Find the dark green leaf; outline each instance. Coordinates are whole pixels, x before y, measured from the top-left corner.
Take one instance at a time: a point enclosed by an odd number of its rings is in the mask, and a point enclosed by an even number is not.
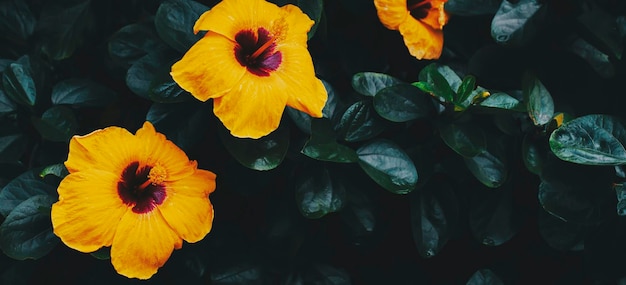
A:
[[[37,259],[46,255],[56,246],[59,241],[58,237],[53,234],[50,218],[50,209],[53,203],[57,201],[55,197],[48,195],[37,195],[27,199],[15,207],[0,226],[0,247],[5,254],[10,257],[18,260],[31,259]]]
[[[354,90],[360,94],[367,96],[374,96],[381,90],[388,87],[403,83],[403,81],[389,75],[381,73],[369,72],[356,73],[358,74],[353,75],[352,80],[352,86]]]
[[[315,22],[308,33],[308,38],[311,39],[315,33],[323,15],[323,0],[298,0],[297,5],[303,12],[307,14],[307,16]]]
[[[61,2],[50,3],[42,10],[40,20],[37,27],[38,31],[43,35],[41,47],[44,54],[55,60],[61,60],[70,57],[74,52],[83,42],[84,38],[88,31],[92,29],[94,19],[90,6],[92,5],[90,0],[81,1],[67,2],[60,4]]]
[[[449,183],[434,183],[430,183],[419,191],[415,191],[410,194],[411,216],[411,224],[413,239],[422,258],[429,258],[435,256],[443,247],[452,236],[458,214],[458,207],[455,195]]]
[[[77,121],[72,110],[63,106],[53,106],[44,112],[41,118],[31,117],[31,121],[43,138],[51,141],[68,142],[70,139],[76,132],[78,125]]]
[[[194,34],[193,28],[200,15],[210,8],[195,1],[185,0],[167,0],[160,5],[157,11],[154,19],[156,30],[161,38],[170,46],[178,51],[184,53],[202,36]]]
[[[615,189],[618,203],[617,204],[617,214],[620,216],[626,216],[626,186],[623,184],[615,184],[613,188]]]
[[[448,67],[442,67],[441,70],[437,64],[433,63],[425,67],[420,71],[419,80],[426,83],[426,89],[430,91],[435,96],[443,99],[448,102],[453,102],[455,95],[456,97],[454,90],[458,89],[461,83],[461,79]]]
[[[604,78],[608,79],[613,77],[615,74],[615,69],[608,55],[599,50],[595,47],[586,41],[579,38],[574,41],[571,46],[570,50],[585,60],[596,72],[598,74]]]
[[[42,178],[48,175],[53,175],[60,178],[63,178],[69,174],[69,172],[63,163],[59,163],[61,164],[56,164],[45,167],[38,175]]]
[[[31,197],[38,195],[51,195],[56,192],[56,188],[45,182],[39,175],[40,169],[33,169],[35,170],[30,170],[22,174],[9,182],[0,192],[0,215],[5,217],[19,204]]]
[[[489,148],[472,157],[468,157],[464,158],[465,163],[468,168],[477,179],[486,186],[493,188],[498,188],[506,181],[508,174],[508,166],[502,151]]]
[[[161,50],[165,48],[165,44],[161,40],[157,34],[153,23],[151,22],[132,24],[128,25],[122,28],[112,35],[108,43],[109,54],[115,61],[123,63],[128,67],[142,57],[155,50]]]
[[[193,98],[190,93],[182,89],[173,79],[170,74],[161,74],[153,80],[152,85],[151,91],[149,95],[152,101],[162,103],[170,103],[181,102],[189,100]]]
[[[474,76],[468,75],[463,78],[462,82],[458,88],[456,93],[457,97],[456,96],[454,104],[459,104],[467,100],[476,88],[476,79]]]
[[[598,5],[590,4],[588,7],[577,19],[582,26],[586,33],[597,47],[601,48],[606,51],[604,52],[616,58],[621,59],[623,48],[623,41],[624,37],[619,33],[617,26],[617,20],[612,11],[607,11]]]
[[[67,104],[82,107],[95,107],[108,105],[117,99],[117,94],[113,91],[102,85],[91,80],[87,79],[71,78],[57,83],[53,88],[51,98],[53,104]]]
[[[616,118],[605,115],[587,115],[573,120],[566,123],[552,133],[549,140],[550,146],[553,153],[562,160],[580,164],[593,165],[618,165],[626,163],[626,150],[623,143],[626,142],[626,131],[620,121]]]
[[[491,24],[491,35],[499,44],[514,46],[518,47],[527,44],[535,35],[545,19],[547,14],[547,10],[541,2],[536,0],[521,0],[517,1],[502,1],[501,5],[494,17]]]
[[[36,23],[36,19],[25,1],[16,0],[0,1],[0,33],[2,36],[13,37],[17,37],[24,40],[29,38],[33,33]]]
[[[390,141],[380,139],[372,141],[364,145],[357,150],[359,158],[359,164],[364,171],[377,183],[384,188],[396,194],[406,194],[415,189],[418,179],[418,174],[413,162],[405,152],[401,148]]]
[[[475,194],[471,197],[469,218],[470,228],[474,237],[480,242],[485,245],[492,246],[498,246],[508,241],[518,232],[520,225],[513,212],[513,199],[512,186],[509,184],[498,190],[479,188]]]
[[[0,163],[17,163],[26,149],[26,141],[25,137],[21,134],[14,134],[0,137]]]
[[[157,82],[168,76],[171,69],[171,65],[181,56],[171,50],[156,50],[141,58],[131,65],[126,76],[126,83],[131,90],[136,94],[149,100],[154,87],[161,83]]]
[[[349,107],[344,113],[340,120],[338,128],[341,133],[345,133],[344,138],[346,141],[353,142],[367,140],[381,133],[385,127],[383,119],[376,113],[372,105],[371,101],[358,101]]]
[[[314,159],[325,161],[328,161],[340,163],[358,162],[358,156],[354,150],[346,146],[337,143],[336,136],[328,119],[323,118],[321,119],[313,119],[311,122],[311,130],[312,132],[311,137],[304,146],[301,152],[306,155]]]
[[[5,70],[2,77],[3,85],[6,95],[14,101],[21,104],[33,106],[36,103],[37,93],[35,82],[33,79],[33,74],[28,55],[25,55],[15,62],[10,64]]]
[[[440,135],[443,140],[452,150],[465,157],[469,158],[477,155],[485,150],[487,144],[485,135],[482,129],[478,126],[465,123],[441,123],[439,126]]]
[[[420,118],[426,117],[434,111],[434,107],[431,97],[412,85],[400,83],[396,85],[381,89],[375,96],[373,100],[373,105],[377,113],[382,117],[393,122],[404,122]]]
[[[258,139],[240,138],[233,137],[225,128],[220,128],[219,135],[224,145],[229,152],[238,162],[247,167],[255,170],[264,171],[273,169],[280,165],[286,154],[289,144],[289,132],[287,128],[279,126],[278,129],[267,135]]]
[[[445,4],[445,11],[455,15],[466,16],[491,15],[495,14],[501,4],[501,0],[448,0]]]
[[[1,90],[0,91],[0,115],[6,114],[14,112],[17,108],[17,107],[12,100],[10,100],[8,96]]]
[[[347,203],[340,213],[342,219],[351,231],[355,246],[361,245],[366,242],[366,239],[372,235],[375,230],[379,228],[378,222],[378,218],[376,214],[376,208],[374,203],[366,191],[359,187],[352,184],[345,186],[349,187],[347,193]]]
[[[567,222],[552,215],[540,208],[538,216],[538,226],[539,232],[544,241],[553,248],[563,251],[573,250],[572,251],[582,250],[584,247],[584,240],[586,233],[586,229],[584,226],[577,223]]]
[[[547,147],[541,147],[540,143],[544,140],[536,140],[530,132],[524,136],[522,143],[522,159],[527,169],[531,172],[535,174],[540,175],[542,170],[545,157],[547,154]]]
[[[337,212],[344,206],[346,198],[346,191],[344,186],[341,181],[331,176],[330,171],[326,168],[316,164],[306,168],[305,174],[302,174],[296,183],[295,192],[296,202],[300,211],[305,218],[314,219],[320,218],[329,213]]]
[[[338,96],[332,87],[327,81],[321,80],[326,90],[328,95],[326,103],[322,111],[323,117],[331,120],[337,115],[336,112],[337,108],[340,103]],[[305,113],[290,107],[287,107],[285,110],[292,119],[299,129],[307,134],[311,135],[311,123],[312,117]]]
[[[549,92],[545,87],[533,74],[527,73],[524,77],[523,84],[524,99],[526,102],[526,106],[530,117],[533,121],[535,125],[544,125],[550,121],[554,114],[554,105],[553,100]]]
[[[221,285],[248,284],[262,284],[261,280],[263,275],[261,267],[257,265],[247,262],[238,264],[218,270],[211,270],[211,274],[210,284]]]
[[[473,274],[467,282],[466,285],[504,285],[504,284],[500,278],[494,273],[489,269],[480,269]]]
[[[210,121],[210,111],[208,108],[210,104],[193,101],[188,102],[168,104],[154,103],[151,107],[146,115],[146,120],[151,122],[158,131],[166,135],[168,139],[174,142],[177,146],[186,151],[200,141],[206,133],[206,128]],[[183,124],[180,122],[186,122]]]
[[[524,105],[520,103],[520,101],[513,97],[505,93],[497,92],[487,97],[478,104],[483,107],[494,108],[524,112],[527,110]]]

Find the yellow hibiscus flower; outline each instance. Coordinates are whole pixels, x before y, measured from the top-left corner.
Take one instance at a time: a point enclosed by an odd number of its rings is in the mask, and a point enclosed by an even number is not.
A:
[[[374,0],[379,19],[384,26],[392,30],[398,30],[401,34],[408,49],[410,54],[418,59],[436,59],[440,57],[443,47],[443,26],[448,22],[448,15],[444,10],[444,5],[447,0]]]
[[[151,123],[147,122],[134,135],[121,127],[110,127],[82,136],[75,136],[70,140],[68,160],[64,163],[70,174],[63,179],[58,187],[59,201],[52,206],[51,216],[54,232],[69,247],[82,252],[93,252],[103,247],[111,246],[111,262],[118,273],[128,277],[148,279],[167,261],[174,248],[180,248],[183,240],[194,243],[200,240],[211,230],[214,211],[208,195],[214,191],[216,175],[209,171],[198,169],[196,161],[190,161],[185,153],[163,135],[156,132]]]
[[[208,31],[172,68],[171,74],[174,80],[185,90],[201,101],[214,100],[214,112],[234,137],[259,138],[268,134],[278,127],[285,106],[289,106],[304,112],[314,117],[321,117],[323,108],[327,99],[327,93],[322,83],[315,75],[312,59],[307,49],[307,34],[314,22],[296,6],[290,5],[279,7],[263,0],[224,0],[202,15],[195,24],[193,32]]]

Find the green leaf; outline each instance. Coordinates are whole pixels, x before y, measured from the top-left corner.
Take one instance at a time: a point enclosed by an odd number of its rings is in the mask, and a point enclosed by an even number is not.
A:
[[[626,163],[626,150],[623,143],[626,142],[626,131],[620,121],[616,118],[605,115],[589,115],[577,118],[564,124],[550,135],[549,143],[552,151],[556,156],[563,160],[574,163],[590,165],[618,165]]]
[[[469,221],[471,231],[475,239],[487,246],[498,246],[510,240],[520,230],[520,225],[513,210],[513,190],[510,183],[497,191],[492,189],[478,188],[470,200]]]
[[[345,133],[344,138],[346,141],[353,142],[367,140],[381,133],[385,128],[384,122],[375,111],[371,101],[358,101],[349,107],[344,113],[340,120],[338,127],[341,133]]]
[[[35,82],[33,79],[33,73],[28,55],[23,56],[15,62],[10,64],[4,71],[2,78],[4,90],[9,98],[18,103],[31,106],[35,105],[37,96],[37,92]]]
[[[289,144],[289,132],[287,128],[279,126],[278,129],[267,135],[258,139],[240,138],[233,137],[226,128],[220,128],[219,135],[221,140],[228,151],[236,160],[244,166],[254,170],[265,171],[273,169],[279,166],[285,157]]]
[[[296,202],[300,211],[305,218],[314,219],[320,218],[329,213],[337,212],[344,206],[346,198],[346,191],[344,186],[339,180],[332,177],[328,169],[315,164],[307,167],[296,183],[295,192]]]
[[[175,143],[179,147],[183,150],[187,151],[202,139],[206,133],[206,129],[207,125],[211,125],[210,104],[193,101],[188,102],[168,104],[155,103],[151,106],[146,115],[146,120],[151,122],[158,131],[166,135],[168,139]],[[185,125],[180,123],[185,121]]]
[[[562,251],[578,251],[584,249],[585,236],[587,235],[587,227],[577,223],[569,222],[564,221],[550,214],[541,208],[538,214],[538,226],[539,232],[544,241],[553,248]]]
[[[39,175],[40,169],[35,169],[25,172],[9,182],[6,186],[0,190],[0,215],[5,217],[19,204],[31,197],[38,195],[50,195],[56,193],[56,187],[53,186],[45,182]]]
[[[16,37],[25,40],[29,38],[34,31],[36,23],[35,17],[28,6],[25,1],[16,0],[0,1],[0,35],[8,37]]]
[[[491,27],[491,34],[493,39],[500,44],[518,47],[526,45],[537,33],[539,29],[542,25],[547,15],[547,8],[545,8],[541,1],[533,0],[521,0],[517,1],[502,1],[501,5],[492,20]]]
[[[522,143],[522,159],[527,169],[531,172],[535,174],[540,175],[542,170],[545,158],[547,155],[547,147],[541,147],[542,141],[545,145],[545,140],[537,139],[533,137],[532,133],[527,133],[524,137]]]
[[[584,223],[588,223],[593,215],[591,214],[595,211],[593,203],[589,198],[584,189],[573,188],[569,183],[565,184],[558,181],[554,181],[542,180],[539,186],[538,197],[541,205],[545,211],[558,218],[566,222]]]
[[[26,138],[21,134],[13,134],[9,135],[0,137],[0,163],[17,163],[26,149]]]
[[[449,147],[460,155],[469,158],[477,155],[484,151],[486,148],[487,143],[485,134],[482,129],[478,126],[467,123],[439,123],[439,129],[440,135],[442,139]]]
[[[452,236],[458,217],[458,203],[450,184],[445,182],[441,183],[437,182],[432,182],[419,191],[415,191],[409,194],[410,202],[411,224],[413,239],[417,247],[419,254],[424,258],[435,257]]]
[[[418,178],[418,174],[415,166],[413,162],[405,152],[401,148],[390,141],[379,139],[370,142],[360,147],[357,151],[359,158],[359,164],[364,171],[377,183],[384,188],[395,194],[406,194],[414,190],[417,184]]]
[[[8,114],[13,112],[17,110],[17,107],[12,100],[10,100],[8,96],[3,92],[5,91],[0,90],[0,116],[4,114]]]
[[[306,143],[301,152],[311,158],[323,161],[327,161],[341,163],[349,163],[358,161],[358,156],[354,150],[346,146],[337,143],[336,136],[328,119],[323,118],[319,119],[313,119],[311,122],[311,132],[312,130],[311,138]]]
[[[588,9],[584,9],[583,13],[577,17],[577,20],[581,25],[585,33],[583,34],[588,36],[594,45],[604,50],[606,54],[613,56],[618,59],[621,59],[623,48],[623,37],[619,32],[617,28],[617,18],[613,13],[604,9],[597,4],[593,3],[594,4],[589,4]]]
[[[508,166],[504,156],[501,151],[494,151],[489,149],[489,148],[472,157],[468,157],[464,158],[464,162],[472,174],[482,183],[486,186],[492,188],[498,188],[506,181],[508,174]]]
[[[102,85],[91,80],[87,79],[71,78],[57,83],[53,88],[51,98],[53,104],[66,104],[81,107],[92,107],[105,106],[111,103],[117,99],[117,94],[113,91]]]
[[[78,125],[77,121],[72,110],[64,106],[53,106],[44,112],[41,118],[31,117],[31,120],[33,124],[42,137],[51,141],[64,142],[68,142],[70,139],[76,132]]]
[[[322,111],[323,114],[323,118],[331,119],[332,120],[336,115],[337,110],[340,103],[338,96],[331,85],[327,81],[321,80],[327,92],[328,97],[325,105]],[[312,117],[305,113],[296,109],[287,106],[286,111],[291,118],[299,129],[305,133],[311,135],[311,125]]]
[[[554,105],[553,100],[549,92],[545,87],[533,74],[528,73],[525,74],[522,86],[527,109],[530,117],[536,126],[544,125],[550,121],[554,114]]]
[[[112,35],[108,43],[108,48],[109,54],[113,60],[123,63],[127,67],[152,51],[164,49],[166,46],[159,37],[155,29],[153,21],[143,23],[131,24],[123,27]]]
[[[53,203],[57,201],[55,197],[48,195],[37,195],[27,199],[15,207],[0,226],[0,247],[5,254],[11,258],[20,260],[41,258],[47,254],[57,245],[59,241],[58,237],[53,234],[50,218],[50,209]]]
[[[419,80],[426,83],[426,89],[431,91],[430,92],[435,96],[443,99],[448,102],[452,102],[456,96],[454,90],[458,89],[461,83],[461,79],[449,67],[441,68],[441,72],[437,64],[433,63],[423,68],[419,74]]]
[[[341,211],[340,214],[343,221],[350,230],[352,239],[356,241],[354,242],[360,244],[366,243],[367,239],[371,237],[375,230],[379,228],[378,222],[378,218],[376,214],[376,208],[373,200],[364,189],[351,183],[350,185],[346,185],[347,189],[347,203]]]
[[[468,75],[463,78],[462,82],[458,88],[456,94],[457,95],[454,102],[456,104],[460,104],[466,101],[470,96],[476,88],[476,79],[474,76]]]
[[[492,94],[481,101],[478,105],[483,107],[492,108],[525,112],[526,108],[520,101],[513,97],[505,93],[501,92],[496,93]]]
[[[141,97],[147,99],[151,99],[151,94],[156,86],[167,76],[168,76],[171,69],[171,65],[181,56],[172,50],[156,50],[139,59],[131,65],[126,75],[126,83],[130,90]]]
[[[63,178],[69,174],[69,172],[63,163],[51,165],[48,166],[43,168],[43,170],[38,175],[42,178],[48,175],[53,175],[60,178]]]
[[[616,192],[617,200],[618,201],[617,206],[617,214],[620,216],[626,216],[626,186],[623,184],[615,184],[613,188]]]
[[[405,122],[416,119],[426,117],[435,111],[432,100],[430,96],[424,93],[419,89],[409,84],[401,84],[403,83],[381,89],[375,96],[373,100],[373,106],[377,113],[382,117],[393,122]]]
[[[369,72],[362,72],[353,75],[352,80],[352,86],[354,90],[360,94],[367,96],[374,96],[381,90],[388,87],[404,83],[404,82],[396,78],[386,74],[381,73]]]
[[[195,42],[201,38],[201,34],[195,35],[193,29],[194,25],[202,13],[209,10],[209,7],[194,1],[180,0],[167,0],[160,5],[156,13],[154,21],[157,33],[169,46],[182,53],[186,52]]]
[[[466,285],[504,285],[503,281],[489,269],[480,269],[473,274],[467,282]]]
[[[37,27],[38,31],[42,36],[41,51],[49,57],[55,60],[61,60],[70,57],[79,46],[83,43],[85,35],[92,29],[94,23],[93,14],[90,7],[92,5],[90,0],[83,1],[63,2],[55,2],[45,6],[41,13],[40,20]]]
[[[323,0],[297,0],[297,5],[309,18],[315,22],[311,28],[308,33],[308,39],[311,39],[314,35],[320,22],[323,15]]]
[[[152,101],[162,103],[169,103],[182,102],[187,101],[193,98],[190,93],[182,89],[173,79],[169,73],[165,73],[157,75],[153,80],[151,84],[152,84],[151,91],[149,92],[149,96]]]

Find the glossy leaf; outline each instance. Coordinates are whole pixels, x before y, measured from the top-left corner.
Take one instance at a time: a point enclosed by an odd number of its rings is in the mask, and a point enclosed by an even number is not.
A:
[[[117,95],[115,92],[100,84],[91,80],[87,79],[71,78],[57,83],[53,88],[51,98],[53,104],[66,104],[81,107],[95,107],[108,105],[117,99]]]
[[[177,146],[186,151],[199,142],[205,134],[207,124],[209,124],[211,116],[207,103],[193,102],[189,102],[168,104],[163,104],[155,103],[151,106],[146,115],[146,120],[152,122],[158,131],[166,135],[168,139],[174,142]],[[180,123],[185,121],[185,125]]]
[[[4,1],[0,2],[0,34],[13,37],[17,37],[24,40],[29,38],[33,34],[36,24],[36,19],[26,2],[18,0],[11,0],[9,1]]]
[[[128,70],[126,76],[126,83],[130,90],[136,94],[144,98],[149,99],[157,81],[160,80],[169,74],[172,64],[181,56],[170,50],[156,50],[137,60]]]
[[[553,100],[549,92],[545,87],[533,74],[527,73],[525,76],[522,84],[524,96],[524,100],[526,101],[526,106],[530,117],[533,121],[535,125],[544,125],[550,121],[554,114],[554,105]]]
[[[310,219],[316,219],[325,216],[326,214],[339,211],[343,207],[346,202],[346,191],[344,186],[341,181],[331,176],[330,172],[327,168],[316,165],[306,168],[306,172],[300,177],[296,183],[295,190],[296,203],[303,216]]]
[[[337,108],[340,103],[338,96],[331,85],[325,80],[321,80],[326,90],[328,95],[326,103],[322,111],[323,114],[323,118],[334,119],[337,114]],[[287,106],[285,109],[286,112],[291,118],[299,129],[305,133],[311,135],[311,122],[313,118],[308,114]]]
[[[540,208],[538,216],[538,226],[539,232],[544,241],[552,248],[563,251],[573,251],[582,250],[584,247],[584,240],[587,233],[586,231],[586,227],[580,224],[572,222],[567,222],[552,215]]]
[[[57,201],[56,197],[48,195],[37,195],[27,199],[15,207],[0,226],[0,247],[5,254],[12,258],[20,260],[41,258],[51,251],[58,244],[59,239],[52,231],[52,227],[50,219],[50,209],[52,204]]]
[[[588,189],[581,189],[570,183],[565,183],[554,181],[542,180],[539,186],[538,197],[540,204],[544,210],[556,217],[566,222],[587,223],[591,223],[597,219],[597,210],[595,209],[594,202],[590,197],[594,196],[588,193]]]
[[[149,93],[148,93],[151,100],[155,102],[164,103],[171,103],[182,102],[187,101],[193,99],[190,93],[182,89],[173,79],[170,74],[164,73],[156,76],[153,80],[151,84],[151,89]]]
[[[15,102],[22,104],[31,106],[35,105],[37,97],[37,90],[35,82],[33,78],[33,72],[30,65],[30,59],[27,55],[22,57],[15,62],[10,64],[5,70],[2,76],[3,85],[5,94]]]
[[[468,75],[463,78],[461,85],[458,88],[456,92],[456,97],[454,101],[455,104],[460,105],[464,107],[468,107],[462,103],[468,101],[469,97],[475,92],[473,92],[476,88],[476,79],[474,76]]]
[[[333,130],[329,120],[324,118],[320,119],[313,119],[311,122],[311,128],[312,132],[311,137],[306,143],[301,152],[311,158],[323,161],[327,161],[341,163],[349,163],[358,161],[358,156],[354,150],[344,145],[340,144],[336,141],[336,135]]]
[[[502,1],[501,5],[494,17],[491,24],[491,34],[493,39],[500,44],[514,46],[518,47],[526,45],[535,35],[538,31],[547,14],[547,10],[544,6],[541,1],[533,0],[522,0],[518,1]]]
[[[0,163],[17,163],[26,149],[26,137],[21,134],[13,134],[0,137]]]
[[[166,47],[159,37],[154,27],[154,23],[151,20],[150,22],[131,24],[123,27],[112,35],[108,43],[108,49],[110,57],[118,62],[122,63],[128,67],[142,57],[146,55],[151,51],[164,49]]]
[[[467,282],[466,285],[504,285],[503,281],[492,271],[489,269],[480,269],[473,274]]]
[[[78,123],[72,110],[63,106],[53,106],[44,112],[41,118],[36,117],[32,117],[31,120],[33,124],[42,137],[51,141],[68,142],[73,135],[75,134],[78,127]]]
[[[4,114],[6,114],[14,112],[17,108],[17,107],[11,99],[1,90],[0,91],[0,116]]]
[[[501,144],[497,142],[488,142],[487,148],[476,155],[472,157],[468,157],[464,158],[465,164],[473,175],[482,183],[486,186],[492,188],[498,188],[505,182],[508,176],[508,164]]]
[[[581,28],[594,39],[594,46],[602,47],[606,52],[608,54],[616,58],[621,59],[623,50],[623,36],[618,32],[616,26],[617,26],[618,18],[611,12],[598,5],[591,5],[591,9],[585,9],[583,13],[577,18],[578,23],[581,24]]]
[[[482,129],[478,126],[470,125],[466,123],[441,123],[439,126],[439,132],[442,139],[449,147],[460,155],[469,158],[478,155],[486,149],[487,142],[486,141],[486,137]]]
[[[371,101],[358,101],[349,107],[344,113],[340,120],[338,128],[340,132],[344,134],[344,139],[350,142],[363,141],[371,138],[379,134],[384,131],[385,125],[383,119],[377,114],[372,105]]]
[[[159,35],[169,46],[182,53],[186,52],[195,42],[201,38],[201,34],[195,35],[193,29],[195,23],[202,13],[209,10],[209,7],[194,1],[188,0],[168,0],[161,3],[157,11],[154,21],[156,30]]]
[[[521,112],[526,111],[526,107],[517,99],[505,93],[501,92],[496,93],[492,94],[480,102],[478,106],[508,110],[521,111]]]
[[[420,71],[419,76],[420,82],[424,82],[427,90],[426,92],[430,92],[435,96],[443,99],[448,102],[453,102],[456,95],[453,90],[457,90],[461,83],[461,79],[451,69],[447,67],[439,69],[437,65],[433,63],[425,67]]]
[[[45,182],[39,175],[39,169],[35,169],[25,172],[9,182],[6,186],[0,190],[0,215],[6,217],[18,205],[29,198],[38,195],[51,195],[56,192],[56,187],[53,186]]]
[[[551,134],[549,141],[552,152],[558,157],[563,160],[579,164],[594,165],[618,165],[626,163],[626,151],[624,144],[626,141],[626,130],[622,124],[617,118],[605,115],[587,115],[565,123]]]
[[[513,197],[511,185],[508,185],[496,191],[492,189],[477,189],[473,196],[471,197],[469,218],[470,228],[474,237],[480,242],[485,245],[492,246],[498,246],[510,240],[520,229],[520,224],[515,218],[513,210]]]
[[[366,244],[374,232],[380,227],[379,222],[379,218],[376,212],[376,205],[368,193],[358,186],[352,185],[346,185],[347,189],[347,200],[346,204],[340,213],[342,219],[350,230],[354,246],[360,246]]]
[[[240,163],[244,166],[255,170],[264,171],[273,169],[280,165],[284,158],[287,152],[289,144],[289,132],[287,128],[283,127],[279,127],[278,129],[267,135],[258,139],[238,138],[231,136],[225,128],[220,128],[219,135],[224,145],[230,154]]]
[[[63,178],[69,174],[69,172],[63,163],[51,165],[48,166],[43,168],[39,174],[40,177],[42,178],[48,175],[53,175],[60,178]]]
[[[361,72],[353,75],[352,80],[352,86],[354,90],[360,94],[367,96],[374,96],[381,90],[385,88],[404,83],[401,80],[389,75],[381,73],[371,72]]]
[[[431,97],[424,93],[419,89],[409,84],[398,84],[384,88],[378,91],[373,100],[373,106],[377,113],[382,117],[393,122],[405,122],[425,117],[433,113],[434,109]]]
[[[398,146],[390,141],[379,139],[370,142],[360,147],[357,151],[359,158],[359,164],[364,171],[377,183],[384,188],[395,194],[406,194],[414,190],[417,184],[418,178],[418,174],[413,162],[406,153]]]
[[[74,52],[83,42],[88,31],[92,29],[94,20],[90,0],[81,0],[83,1],[63,2],[55,2],[54,4],[48,5],[42,10],[39,22],[36,29],[43,35],[41,49],[44,54],[55,60],[61,60],[70,57]]]
[[[527,169],[531,172],[538,175],[541,173],[546,155],[547,155],[547,146],[543,148],[540,144],[543,142],[545,145],[545,141],[540,139],[538,140],[534,138],[532,134],[529,133],[524,136],[522,143],[522,160]]]

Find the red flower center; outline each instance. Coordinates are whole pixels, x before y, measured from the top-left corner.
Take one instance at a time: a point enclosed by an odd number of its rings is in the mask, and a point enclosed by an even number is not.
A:
[[[163,202],[166,196],[165,186],[161,184],[153,184],[148,177],[152,166],[144,166],[139,169],[139,162],[136,161],[131,163],[122,171],[121,178],[117,185],[118,193],[121,199],[125,204],[133,206],[132,211],[140,214],[152,211],[155,207]]]
[[[280,51],[275,51],[276,45],[274,41],[275,39],[270,35],[269,31],[263,28],[258,28],[256,33],[251,30],[243,30],[238,32],[235,36],[237,44],[234,51],[236,59],[241,65],[246,67],[248,71],[258,76],[269,76],[271,72],[277,69],[280,65],[282,61],[282,55]]]
[[[407,0],[407,8],[409,11],[412,17],[418,20],[425,18],[428,14],[429,11],[432,7],[431,2],[428,0]]]

